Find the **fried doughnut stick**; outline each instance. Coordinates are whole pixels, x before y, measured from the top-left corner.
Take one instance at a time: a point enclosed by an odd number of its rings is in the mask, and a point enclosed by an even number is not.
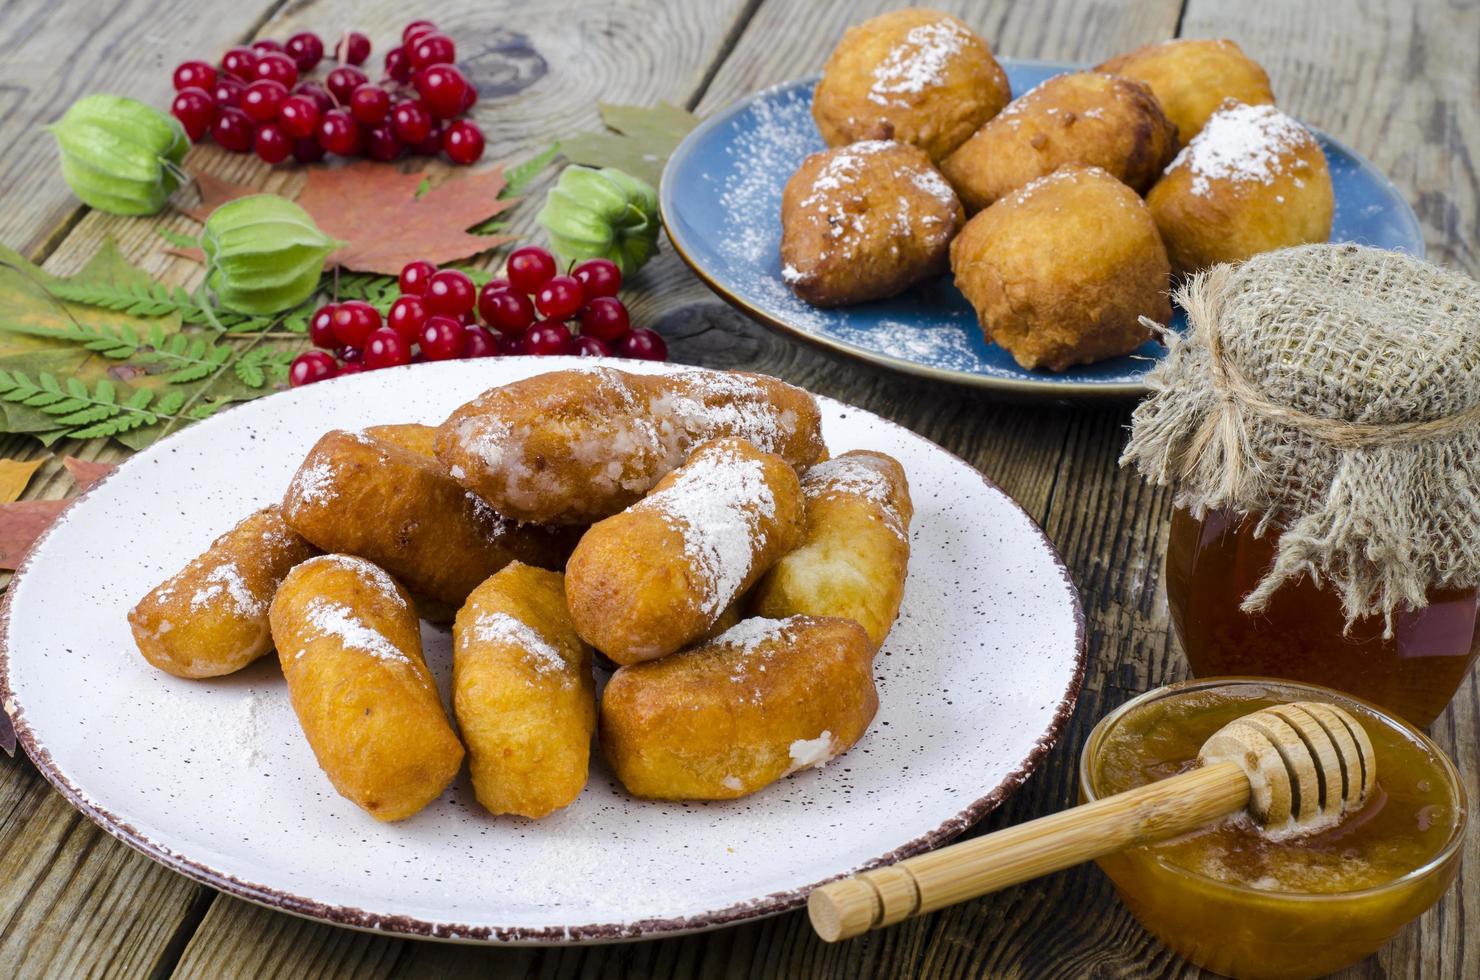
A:
[[[851,620],[797,616],[782,620],[748,619],[705,644],[660,660],[620,668],[606,687],[601,705],[600,742],[612,769],[627,790],[637,796],[660,799],[727,799],[745,796],[800,769],[820,767],[860,740],[877,711],[878,699],[872,675],[870,639],[861,627]]]
[[[419,596],[458,607],[475,586],[512,560],[559,569],[574,543],[572,532],[520,524],[502,517],[449,477],[434,458],[362,434],[336,430],[325,434],[308,454],[285,494],[282,511],[293,528],[324,551],[357,555],[380,565]]]
[[[800,614],[850,618],[864,627],[876,652],[896,619],[903,596],[909,556],[908,528],[913,513],[906,475],[898,462],[885,454],[862,450],[849,452],[813,467],[801,481],[806,511],[806,534],[800,546],[781,559],[762,579],[753,593],[753,608],[760,617],[779,618]]]
[[[647,497],[619,514],[593,525],[580,542],[567,565],[566,592],[573,620],[581,637],[621,665],[669,655],[705,634],[728,606],[800,540],[804,522],[798,478],[785,460],[739,439],[719,439],[697,448],[687,462],[660,481]]]
[[[469,753],[471,776],[478,801],[492,813],[540,818],[576,800],[587,782],[590,742],[597,721],[591,649],[577,636],[566,606],[562,574],[514,562],[477,587],[459,613],[453,630],[455,714]]]
[[[752,374],[693,370],[664,375],[636,375],[605,368],[547,373],[490,390],[456,410],[439,428],[436,452],[454,479],[483,498],[499,513],[519,520],[550,524],[587,524],[615,514],[638,500],[701,443],[727,435],[743,438],[799,468],[808,467],[824,454],[818,408],[810,394],[774,379]]]
[[[442,793],[459,771],[464,751],[449,723],[420,646],[420,626],[408,595],[382,570],[368,561],[344,555],[326,555],[306,561],[288,575],[271,606],[271,623],[292,705],[318,762],[338,792],[381,822],[411,817]]]
[[[207,550],[144,597],[128,614],[135,642],[144,658],[157,668],[180,677],[203,678],[233,673],[272,650],[267,608],[283,579],[295,565],[316,554],[315,548],[285,524],[279,507],[274,505],[258,511],[215,540]]]

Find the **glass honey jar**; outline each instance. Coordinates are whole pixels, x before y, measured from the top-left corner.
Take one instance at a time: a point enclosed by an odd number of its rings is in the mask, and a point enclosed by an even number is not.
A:
[[[1200,521],[1181,508],[1173,512],[1166,562],[1166,589],[1172,622],[1193,674],[1200,677],[1227,675],[1278,676],[1336,688],[1389,709],[1417,727],[1427,727],[1449,703],[1480,654],[1479,603],[1475,589],[1431,589],[1424,608],[1398,610],[1390,637],[1381,618],[1361,617],[1348,628],[1342,604],[1336,595],[1304,578],[1279,588],[1261,613],[1244,613],[1239,600],[1254,589],[1275,558],[1275,534],[1255,535],[1255,520],[1240,520],[1221,510],[1210,510]]]
[[[1148,396],[1136,409],[1123,462],[1176,491],[1165,570],[1170,619],[1196,676],[1239,674],[1302,680],[1358,695],[1425,727],[1454,697],[1480,653],[1477,590],[1480,585],[1480,330],[1480,283],[1403,254],[1350,245],[1321,244],[1281,250],[1197,273],[1179,287],[1176,298],[1189,317],[1186,334],[1167,333],[1168,356],[1147,374]]]

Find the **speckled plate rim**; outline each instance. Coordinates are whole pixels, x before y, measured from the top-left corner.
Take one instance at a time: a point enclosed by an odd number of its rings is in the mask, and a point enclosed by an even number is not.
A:
[[[1050,723],[1021,764],[984,795],[933,830],[863,864],[796,889],[774,893],[693,916],[550,928],[476,926],[401,915],[383,915],[352,906],[327,904],[223,872],[155,841],[101,804],[59,770],[44,743],[28,723],[23,704],[11,686],[9,664],[11,605],[16,589],[53,530],[81,503],[113,477],[111,472],[78,496],[37,540],[22,561],[0,603],[0,706],[10,717],[18,742],[43,776],[73,806],[110,835],[166,867],[211,888],[267,908],[362,931],[459,943],[515,945],[577,945],[669,937],[708,930],[801,908],[812,889],[851,874],[892,863],[946,843],[982,819],[1020,787],[1055,746],[1075,708],[1087,668],[1087,628],[1078,591],[1060,554],[1030,514],[997,484],[959,456],[907,428],[868,411],[825,396],[813,396],[869,416],[882,424],[901,430],[977,473],[987,487],[1022,515],[1063,578],[1074,619],[1075,653],[1073,673]],[[546,356],[536,360],[545,370],[604,365],[621,368],[630,361]],[[119,469],[168,451],[179,435],[177,431],[121,463]],[[194,430],[238,413],[264,411],[262,399],[196,423]],[[331,381],[351,392],[360,376]],[[270,396],[276,400],[293,398],[290,390]],[[698,367],[674,363],[672,370]],[[408,371],[417,367],[410,365],[389,370]]]
[[[815,73],[767,86],[734,102],[706,118],[685,137],[668,157],[659,186],[659,213],[669,241],[678,256],[710,290],[741,313],[777,331],[818,347],[852,359],[931,380],[987,389],[1006,394],[1054,400],[1093,400],[1139,398],[1150,390],[1142,383],[1069,381],[1057,376],[1042,381],[1001,377],[937,367],[875,351],[799,327],[764,310],[730,288],[690,253],[669,214],[677,209],[670,174],[711,130],[727,123],[754,104],[796,86],[816,83],[822,74]],[[1403,207],[1396,213],[1414,242],[1413,257],[1423,259],[1427,249],[1421,225],[1411,205],[1390,178],[1349,145],[1314,126],[1302,124],[1320,139],[1338,147],[1353,159],[1361,171],[1391,194]],[[1002,64],[1063,71],[1084,70],[1092,65],[1041,59],[998,57]]]

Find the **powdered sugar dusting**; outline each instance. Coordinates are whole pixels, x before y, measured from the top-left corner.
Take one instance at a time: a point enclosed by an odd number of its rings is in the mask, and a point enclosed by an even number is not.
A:
[[[240,569],[235,561],[227,561],[216,566],[204,578],[202,584],[191,597],[190,606],[192,610],[197,610],[228,598],[240,614],[246,617],[258,617],[266,611],[267,600],[254,594],[243,579]]]
[[[942,204],[953,209],[957,201],[956,194],[941,174],[934,167],[917,169],[911,173],[911,180],[921,190],[934,197]]]
[[[731,446],[719,446],[701,453],[676,471],[672,484],[634,505],[633,510],[655,512],[682,537],[685,555],[698,572],[703,590],[699,607],[709,616],[717,616],[738,594],[751,570],[756,550],[766,544],[761,522],[775,517],[775,496],[766,481],[762,461],[743,457]]]
[[[789,97],[758,102],[755,107],[756,126],[746,139],[733,141],[725,150],[735,161],[735,170],[725,181],[721,193],[729,220],[720,244],[721,249],[733,257],[752,263],[777,253],[780,235],[780,189],[785,176],[794,172],[807,154],[818,148],[821,142],[810,112],[810,99],[794,94]]]
[[[511,646],[523,651],[525,663],[539,674],[559,674],[565,676],[573,676],[566,670],[567,662],[557,649],[545,640],[537,630],[508,613],[494,612],[481,614],[463,636],[464,647],[470,641]]]
[[[960,52],[971,36],[959,23],[948,18],[913,27],[899,43],[892,47],[873,72],[874,80],[868,95],[869,101],[882,106],[909,107],[916,101],[913,97],[944,84],[946,71],[953,57]]]
[[[893,255],[899,255],[901,243],[912,238],[917,221],[922,227],[937,226],[942,245],[948,229],[944,227],[956,211],[956,196],[942,176],[902,143],[885,140],[866,140],[823,152],[823,162],[813,177],[808,192],[785,217],[792,228],[798,223],[824,231],[828,237],[826,248],[817,255],[814,268],[783,270],[783,279],[789,283],[804,281],[821,271],[824,263],[845,264],[856,257],[871,228],[877,229]],[[912,183],[940,207],[932,210],[928,205],[919,214],[914,206],[918,199],[904,194],[888,195],[878,189],[885,185],[879,171],[887,170],[889,180]]]
[[[783,773],[783,777],[807,768],[821,768],[839,754],[839,748],[835,743],[830,730],[825,730],[812,739],[799,739],[792,742],[789,748],[791,763]]]
[[[755,379],[740,374],[706,371],[681,371],[667,377],[659,393],[652,398],[649,407],[658,436],[664,445],[673,466],[696,445],[713,438],[732,436],[745,439],[766,452],[778,452],[796,432],[799,421],[794,411],[787,409],[778,412],[765,386]]]
[[[331,554],[322,556],[314,560],[321,563],[332,564],[354,573],[371,584],[388,598],[402,601],[400,591],[391,576],[378,565],[365,559],[346,554]]]
[[[1168,173],[1185,168],[1192,174],[1191,194],[1206,197],[1214,180],[1270,184],[1279,175],[1288,171],[1294,149],[1314,140],[1302,125],[1272,105],[1247,105],[1239,103],[1226,104],[1208,119],[1204,127],[1178,155],[1168,169]]]
[[[794,616],[786,619],[774,619],[762,617],[753,617],[742,620],[710,642],[734,648],[743,655],[751,655],[760,645],[782,637],[793,625]]]
[[[305,609],[304,628],[310,641],[331,638],[338,640],[345,649],[364,653],[389,663],[410,663],[409,658],[383,634],[369,626],[347,605],[317,596],[309,602]],[[296,656],[301,657],[303,652],[300,648]]]
[[[733,664],[729,679],[732,684],[749,689],[737,695],[755,706],[764,702],[764,695],[758,683],[778,651],[785,649],[784,643],[791,635],[797,616],[784,619],[773,619],[758,617],[744,619],[709,642],[706,646],[724,648],[733,654]],[[767,646],[780,640],[782,644]]]
[[[326,504],[332,497],[332,470],[326,462],[317,461],[312,464],[300,467],[290,484],[287,493],[287,500],[313,505]]]
[[[893,493],[893,486],[883,460],[867,455],[844,454],[815,465],[807,473],[801,483],[804,494],[809,500],[831,495],[850,495],[863,498],[877,506],[886,525],[902,539],[907,536],[907,526]]]

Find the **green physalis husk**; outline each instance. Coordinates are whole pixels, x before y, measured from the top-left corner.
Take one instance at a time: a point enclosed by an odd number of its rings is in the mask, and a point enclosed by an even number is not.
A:
[[[58,142],[63,176],[72,191],[87,205],[106,212],[123,215],[147,215],[157,213],[180,182],[179,165],[191,144],[177,119],[135,99],[96,93],[77,100],[59,121],[47,127]]]
[[[649,183],[613,168],[596,169],[572,164],[565,168],[536,219],[547,231],[554,250],[565,260],[605,257],[616,263],[624,277],[631,275],[656,252],[660,228],[656,191]]]
[[[276,195],[262,194],[236,199],[218,207],[207,219],[199,242],[207,260],[206,284],[223,308],[242,314],[265,315],[285,310],[306,300],[316,289],[328,255],[345,243],[324,236],[307,212],[293,202]]]

